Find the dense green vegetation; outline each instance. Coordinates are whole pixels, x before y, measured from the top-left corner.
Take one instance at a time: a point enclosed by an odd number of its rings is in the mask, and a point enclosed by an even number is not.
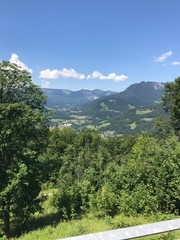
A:
[[[175,130],[176,135],[178,135],[180,140],[180,77],[177,77],[174,82],[167,83],[165,87],[165,93],[163,97],[162,96],[163,104],[164,108],[166,112],[170,112],[170,116],[171,124],[172,125],[174,130]]]
[[[175,122],[168,122],[162,117],[158,119],[155,132],[142,132],[136,135],[126,135],[107,137],[94,129],[86,128],[77,131],[70,127],[59,128],[58,126],[51,128],[47,127],[48,120],[45,105],[45,98],[40,89],[32,84],[30,75],[13,64],[2,62],[0,66],[0,170],[0,238],[4,239],[21,235],[33,230],[46,227],[43,233],[39,230],[21,237],[20,239],[51,239],[87,233],[93,231],[99,231],[177,217],[180,213],[180,151],[179,130],[177,126],[180,120],[175,99],[179,97],[179,84],[176,84],[176,91],[173,90],[173,99],[165,95],[164,106],[171,110],[171,117]],[[141,115],[145,115],[143,121],[147,123],[151,122],[151,111],[147,108],[142,109],[143,113],[137,110],[132,103],[129,109]],[[136,121],[132,119],[128,124],[131,129],[136,128]],[[101,121],[100,129],[109,126],[108,121]],[[104,110],[110,112],[106,105],[101,104]],[[168,87],[166,94],[170,92]],[[85,120],[79,116],[79,120]]]
[[[47,113],[45,107],[45,97],[39,88],[32,83],[30,73],[21,69],[17,65],[6,62],[2,62],[0,65],[0,226],[4,234],[9,238],[12,232],[11,228],[25,223],[29,218],[33,214],[39,209],[39,203],[37,197],[41,188],[41,181],[39,171],[38,157],[45,149],[47,145],[48,132],[49,132],[47,125]]]
[[[172,215],[162,215],[157,215],[146,216],[142,215],[136,216],[131,216],[117,215],[113,218],[109,216],[103,217],[105,218],[100,218],[84,217],[80,219],[75,219],[68,221],[56,221],[56,219],[50,223],[43,225],[45,227],[38,228],[35,230],[25,234],[18,238],[12,238],[15,240],[52,240],[64,238],[74,236],[97,232],[105,231],[119,228],[156,222],[156,221],[160,221],[169,220],[175,217]],[[175,231],[173,232],[160,234],[149,237],[139,238],[142,240],[172,240],[179,239],[180,235],[180,231]],[[41,223],[44,219],[41,219]],[[47,218],[46,222],[49,219]],[[36,224],[37,226],[37,221]]]
[[[69,126],[73,127],[76,131],[80,132],[82,128],[87,128],[92,127],[98,131],[99,133],[103,133],[105,135],[109,135],[108,132],[112,132],[114,136],[118,134],[120,135],[137,134],[141,133],[141,131],[147,131],[152,133],[155,131],[154,126],[157,120],[158,116],[162,115],[163,117],[168,119],[168,115],[166,115],[160,103],[155,103],[147,107],[139,106],[132,108],[128,106],[128,102],[124,107],[120,102],[119,104],[119,110],[108,110],[104,108],[100,109],[95,105],[93,108],[85,107],[83,111],[76,110],[70,111],[72,110],[53,110],[53,114],[51,124],[53,126],[61,126],[59,127]]]
[[[78,135],[70,128],[59,129],[58,127],[51,130],[51,139],[53,139],[48,148],[46,153],[41,157],[46,161],[44,165],[48,165],[49,173],[46,179],[54,184],[60,190],[54,200],[55,207],[58,207],[63,218],[67,219],[76,217],[80,214],[91,213],[97,217],[103,217],[107,215],[113,216],[119,213],[130,215],[143,213],[148,214],[157,212],[168,213],[175,213],[179,214],[180,206],[180,164],[179,160],[180,156],[180,144],[174,135],[170,136],[166,139],[160,139],[152,137],[145,133],[138,136],[117,137],[111,138],[105,138],[93,130],[83,130]]]
[[[43,190],[40,195],[42,202],[43,211],[36,214],[30,225],[32,228],[27,227],[26,231],[40,227],[46,227],[43,231],[38,230],[22,237],[21,240],[30,239],[52,239],[105,230],[135,225],[178,217],[180,210],[180,143],[175,135],[171,135],[164,139],[160,139],[150,136],[146,133],[137,136],[133,136],[105,138],[93,130],[87,129],[81,131],[81,133],[76,133],[72,128],[66,128],[60,129],[56,127],[50,131],[50,141],[46,152],[41,156],[41,160],[43,173]],[[159,239],[163,239],[162,234]],[[168,239],[173,239],[171,235]]]

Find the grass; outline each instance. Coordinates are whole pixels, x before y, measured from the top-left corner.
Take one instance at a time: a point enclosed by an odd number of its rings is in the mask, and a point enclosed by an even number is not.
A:
[[[149,223],[160,221],[167,220],[175,218],[175,215],[168,215],[162,214],[150,215],[126,216],[121,214],[114,217],[107,216],[100,219],[93,217],[93,215],[87,215],[79,219],[69,220],[63,221],[60,217],[56,208],[52,206],[53,195],[57,193],[58,189],[44,189],[40,194],[41,197],[45,197],[41,207],[44,207],[44,212],[36,214],[34,219],[27,230],[24,234],[17,238],[12,238],[12,240],[53,240],[58,239],[80,235],[91,233],[98,232],[120,228],[127,227]],[[172,233],[166,233],[158,235],[142,238],[140,239],[149,240],[153,240],[157,239],[162,240],[169,240],[176,239],[180,238],[180,231],[176,231]]]
[[[136,110],[136,115],[142,115],[147,114],[153,111],[151,109],[147,109],[145,110]]]
[[[87,116],[81,115],[83,116],[79,115],[70,115],[71,118],[74,118],[80,120],[87,119],[89,117]]]
[[[143,118],[140,120],[149,122],[154,120],[154,118]]]
[[[86,219],[81,219],[83,220],[78,220],[66,221],[58,223],[59,224],[50,225],[41,229],[37,229],[36,231],[28,232],[30,233],[24,235],[17,239],[20,240],[52,240],[56,239],[69,237],[88,233],[101,231],[106,230],[108,230],[108,227],[106,223],[102,220]]]
[[[95,131],[96,127],[97,126],[91,125],[86,125],[86,128],[94,130],[92,129],[94,129]]]
[[[52,117],[51,122],[54,123],[60,122],[60,119],[54,118],[53,119]]]
[[[111,123],[109,122],[106,122],[102,123],[102,124],[98,126],[98,129],[109,126]]]
[[[83,219],[67,221],[60,221],[59,223],[55,223],[50,225],[36,230],[23,235],[15,240],[51,240],[64,238],[91,233],[104,231],[109,230],[126,227],[149,223],[162,220],[163,216],[159,215],[153,216],[142,216],[142,215],[134,217],[128,217],[123,215],[119,215],[113,218],[108,216],[102,219],[84,217]],[[180,237],[180,231],[176,231],[172,233],[165,233],[153,236],[145,237],[140,239],[148,240],[163,239],[165,240],[176,239]]]
[[[137,125],[136,126],[136,122],[132,122],[134,123],[129,124],[131,130],[134,130],[135,129]]]

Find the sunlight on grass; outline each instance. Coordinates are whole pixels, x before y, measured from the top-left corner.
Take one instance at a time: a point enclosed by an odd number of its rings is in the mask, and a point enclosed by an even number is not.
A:
[[[136,115],[141,115],[151,113],[153,111],[151,109],[147,109],[145,110],[136,110]]]
[[[83,116],[77,115],[70,115],[71,118],[80,119],[78,120],[82,119],[81,120],[89,118],[88,116],[84,116],[83,114]]]
[[[131,123],[133,124],[129,124],[131,130],[134,130],[135,129],[137,125],[136,126],[136,122]]]
[[[140,120],[149,122],[154,120],[154,118],[143,118]]]
[[[42,205],[43,210],[42,212],[43,216],[45,213],[46,215],[48,214],[52,214],[57,213],[57,209],[53,206],[52,201],[53,203],[53,197],[57,192],[58,194],[58,189],[52,188],[54,189],[46,189],[41,191],[39,195],[42,198],[44,198],[44,202],[43,200]],[[39,214],[40,216],[42,215],[40,214]]]
[[[98,129],[109,126],[111,123],[107,122],[105,122],[99,126],[98,125]]]
[[[142,215],[129,217],[122,215],[118,215],[113,218],[109,216],[101,219],[93,218],[89,218],[87,217],[80,220],[63,221],[53,225],[34,231],[28,233],[15,240],[51,240],[64,238],[91,233],[127,227],[138,225],[160,221],[164,220],[165,216],[161,215],[156,215],[146,216]],[[175,231],[171,233],[172,234],[167,233],[141,238],[140,239],[148,240],[163,239],[171,240],[180,238],[180,231]],[[172,219],[171,215],[165,217],[168,219]]]
[[[87,125],[86,128],[94,130],[93,129],[95,130],[96,128],[96,126],[91,125]]]

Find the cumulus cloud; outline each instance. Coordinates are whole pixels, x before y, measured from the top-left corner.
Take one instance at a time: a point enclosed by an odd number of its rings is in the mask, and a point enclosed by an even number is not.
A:
[[[128,77],[125,75],[118,75],[114,73],[109,73],[108,75],[104,75],[101,73],[97,71],[94,71],[92,74],[87,76],[87,79],[93,78],[97,78],[101,80],[111,80],[115,82],[123,81],[127,79]]]
[[[157,62],[164,62],[167,58],[173,54],[173,52],[171,51],[169,51],[165,53],[160,56],[156,57],[155,55],[154,57],[154,61]]]
[[[9,59],[10,63],[14,63],[21,67],[23,69],[31,73],[31,75],[33,71],[32,70],[32,69],[27,66],[22,62],[19,60],[19,56],[13,53],[11,56],[10,61]]]
[[[71,69],[64,68],[61,70],[49,70],[51,69],[42,70],[40,73],[39,78],[46,79],[52,79],[65,78],[82,79],[80,80],[87,79],[97,79],[95,78],[102,80],[110,80],[116,82],[118,82],[126,80],[128,77],[125,75],[118,75],[114,73],[110,73],[107,75],[103,75],[101,72],[95,71],[93,73],[86,76],[85,74],[79,73],[75,71],[75,70],[71,68]]]
[[[72,68],[70,69],[64,68],[61,70],[53,70],[47,69],[40,72],[40,76],[38,77],[43,78],[51,79],[64,78],[70,78],[81,79],[85,79],[86,77],[85,75],[77,72],[73,69]]]
[[[175,61],[171,64],[176,66],[179,65],[180,65],[180,62],[176,61]]]

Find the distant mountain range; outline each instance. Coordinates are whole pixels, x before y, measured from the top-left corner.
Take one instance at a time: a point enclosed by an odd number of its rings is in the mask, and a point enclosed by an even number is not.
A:
[[[43,89],[48,98],[47,105],[49,107],[55,109],[53,123],[62,125],[67,124],[78,130],[84,127],[92,127],[97,129],[98,131],[103,132],[109,135],[114,134],[123,134],[136,133],[142,131],[152,131],[157,117],[165,114],[160,104],[162,96],[164,92],[164,83],[152,82],[140,82],[142,83],[137,83],[130,86],[124,91],[117,93],[109,91],[95,90],[81,90],[74,92],[69,90]]]
[[[106,96],[114,94],[116,92],[110,91],[106,91],[95,89],[97,90],[92,90],[82,89],[77,91],[73,91],[65,89],[58,89],[42,88],[42,90],[47,97],[47,107],[53,108],[56,109],[61,109],[63,108],[70,109],[81,106],[82,105],[88,102],[91,102],[103,96]]]

